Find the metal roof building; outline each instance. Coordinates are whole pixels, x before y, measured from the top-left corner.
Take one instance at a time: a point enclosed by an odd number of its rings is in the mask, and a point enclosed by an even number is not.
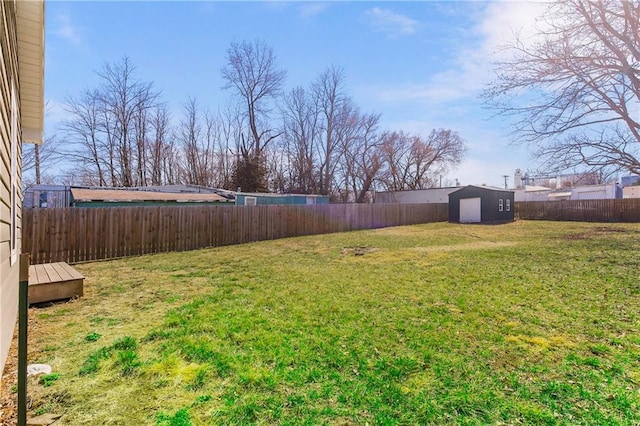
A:
[[[463,223],[502,223],[509,222],[514,220],[514,191],[485,186],[481,186],[469,185],[449,194],[449,221]]]
[[[179,205],[192,204],[226,204],[230,201],[218,194],[210,193],[172,193],[129,190],[111,189],[101,189],[71,188],[71,204],[75,207],[100,207],[133,206]]]

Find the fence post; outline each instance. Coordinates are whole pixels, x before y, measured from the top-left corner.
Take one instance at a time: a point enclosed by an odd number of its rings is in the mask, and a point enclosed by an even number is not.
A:
[[[27,399],[27,348],[28,308],[28,282],[29,260],[29,254],[21,254],[19,261],[19,301],[18,360],[18,412],[17,414],[18,426],[26,426]]]

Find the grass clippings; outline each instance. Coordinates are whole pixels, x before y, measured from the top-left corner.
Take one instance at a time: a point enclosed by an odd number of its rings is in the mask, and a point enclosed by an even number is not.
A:
[[[178,425],[241,424],[640,424],[640,262],[637,224],[601,224],[521,221],[507,225],[484,227],[441,223],[288,239],[182,253],[171,253],[76,266],[86,278],[84,298],[32,311],[31,317],[36,324],[30,336],[30,362],[46,362],[60,375],[50,387],[29,383],[33,411],[63,413],[60,424],[139,424]]]

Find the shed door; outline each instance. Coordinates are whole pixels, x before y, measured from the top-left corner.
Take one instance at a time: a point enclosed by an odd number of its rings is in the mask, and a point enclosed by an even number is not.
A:
[[[481,198],[477,197],[477,198],[460,199],[460,223],[476,223],[481,222]]]

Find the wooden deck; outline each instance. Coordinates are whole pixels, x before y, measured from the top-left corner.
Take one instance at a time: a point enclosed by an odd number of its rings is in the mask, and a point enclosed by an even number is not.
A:
[[[83,289],[84,277],[77,271],[65,262],[58,262],[56,263],[38,264],[29,266],[29,303],[31,304],[71,298],[83,295]]]

